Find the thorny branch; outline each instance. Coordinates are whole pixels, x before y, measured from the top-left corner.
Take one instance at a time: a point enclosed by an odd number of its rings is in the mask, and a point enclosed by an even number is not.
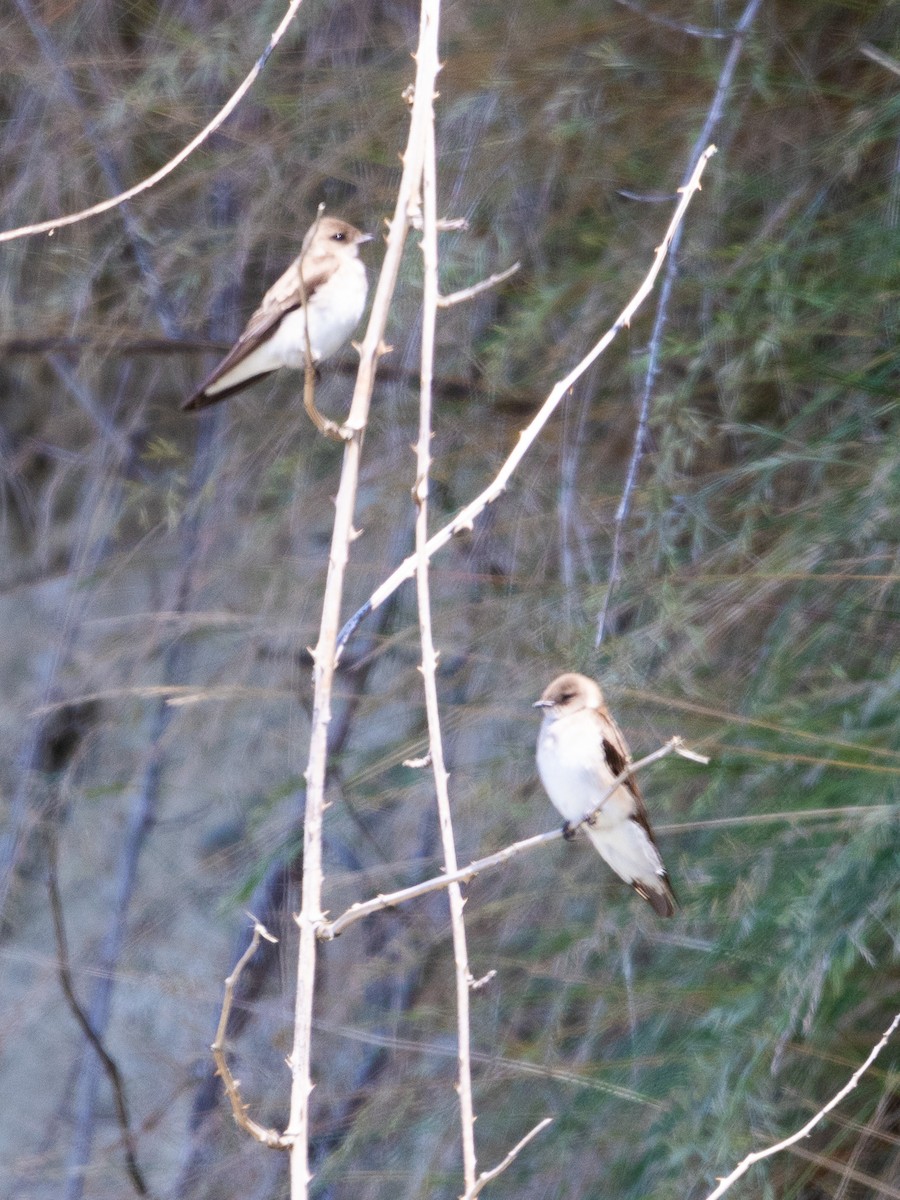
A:
[[[432,431],[432,387],[436,321],[439,296],[434,106],[432,97],[428,105],[425,153],[422,178],[423,222],[423,326],[421,356],[419,433],[416,451],[416,481],[413,493],[416,506],[417,599],[430,762],[434,779],[444,863],[448,875],[458,869],[436,685],[437,656],[433,640],[427,548],[428,534],[428,502]],[[475,1149],[470,1049],[470,989],[472,978],[468,962],[463,899],[459,883],[448,883],[456,987],[458,1082],[465,1193],[474,1192],[477,1164]],[[435,77],[439,68],[436,55],[432,67]]]
[[[230,975],[226,978],[222,1006],[215,1037],[211,1049],[216,1066],[216,1072],[222,1079],[224,1088],[230,1102],[235,1122],[256,1140],[270,1148],[282,1150],[290,1149],[291,1140],[273,1129],[264,1127],[248,1116],[248,1107],[241,1099],[239,1081],[235,1079],[228,1065],[225,1053],[225,1039],[236,987],[244,968],[257,951],[261,940],[265,939],[274,944],[278,940],[254,917],[254,928],[250,943],[235,965]]]
[[[900,1024],[900,1013],[897,1013],[887,1030],[845,1086],[800,1129],[787,1138],[765,1149],[751,1153],[727,1176],[721,1179],[717,1187],[707,1196],[705,1200],[717,1200],[730,1188],[733,1183],[747,1172],[751,1166],[758,1162],[792,1146],[808,1136],[816,1125],[856,1087],[864,1074],[880,1054]]]
[[[410,128],[393,218],[390,223],[384,259],[364,340],[359,348],[360,363],[348,419],[341,432],[346,439],[335,514],[318,641],[313,652],[314,697],[306,781],[301,912],[296,919],[300,929],[293,1043],[290,1061],[292,1075],[290,1117],[285,1136],[291,1140],[290,1193],[292,1200],[306,1200],[311,1177],[309,1169],[309,1101],[313,1086],[311,1074],[311,1037],[316,970],[317,928],[322,919],[322,834],[332,686],[337,662],[336,646],[349,546],[356,536],[353,524],[362,449],[378,358],[385,352],[383,337],[409,224],[410,212],[420,187],[428,123],[428,110],[435,87],[439,10],[437,0],[423,0]]]
[[[636,292],[614,323],[580,362],[562,379],[558,381],[529,425],[520,433],[518,443],[489,485],[447,524],[430,538],[427,545],[428,560],[458,533],[472,528],[475,520],[485,508],[502,494],[515,471],[565,396],[578,380],[605,350],[623,328],[627,327],[653,287],[672,242],[694,193],[700,189],[700,181],[706,164],[717,148],[711,144],[700,157],[686,186],[682,189],[677,207],[655,256],[653,264]],[[375,591],[361,608],[346,622],[337,640],[336,647],[338,655],[363,619],[376,609],[405,581],[415,574],[419,558],[415,553],[408,557]]]
[[[381,894],[365,902],[354,904],[332,922],[322,921],[317,928],[317,936],[322,940],[331,940],[341,934],[345,929],[373,913],[442,889],[452,884],[469,881],[484,870],[501,865],[522,853],[565,837],[563,829],[558,828],[514,843],[490,855],[473,861],[466,866],[389,894]],[[569,829],[575,830],[591,818],[623,782],[645,767],[673,753],[697,762],[706,763],[709,759],[684,747],[681,737],[673,737],[666,744],[650,754],[627,765],[609,786],[594,809],[578,822],[570,824]]]

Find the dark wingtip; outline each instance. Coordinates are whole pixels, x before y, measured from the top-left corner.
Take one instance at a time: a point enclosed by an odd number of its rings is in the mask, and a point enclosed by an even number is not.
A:
[[[643,899],[647,901],[658,915],[662,917],[673,917],[677,910],[677,901],[667,877],[663,876],[661,880],[664,890],[660,891],[648,888],[637,882],[632,882],[632,887]]]
[[[201,389],[196,392],[181,404],[182,411],[194,411],[201,410],[225,398],[230,392],[226,391],[209,395]]]

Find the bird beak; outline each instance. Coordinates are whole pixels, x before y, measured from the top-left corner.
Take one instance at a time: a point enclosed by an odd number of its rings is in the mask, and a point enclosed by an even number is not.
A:
[[[367,233],[362,233],[357,237],[356,242],[357,245],[373,241],[374,239],[374,235]]]
[[[531,706],[535,708],[546,709],[554,707],[554,703],[552,700],[540,699]]]

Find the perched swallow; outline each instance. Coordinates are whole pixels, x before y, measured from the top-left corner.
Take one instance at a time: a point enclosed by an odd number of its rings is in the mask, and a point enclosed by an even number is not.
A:
[[[551,801],[569,825],[579,823],[598,806],[614,780],[632,760],[628,746],[610,714],[599,686],[592,680],[578,673],[565,673],[552,682],[534,706],[543,710],[543,720],[537,743],[537,764],[540,776]],[[596,849],[612,869],[662,916],[673,916],[677,904],[653,836],[646,809],[635,776],[630,776],[614,790],[584,827]]]
[[[340,219],[325,216],[312,226],[305,236],[300,255],[268,291],[236,343],[203,384],[182,406],[186,411],[203,408],[229,396],[282,367],[306,368],[307,330],[314,365],[335,353],[350,337],[363,314],[368,286],[365,268],[358,255],[358,246],[373,239]]]

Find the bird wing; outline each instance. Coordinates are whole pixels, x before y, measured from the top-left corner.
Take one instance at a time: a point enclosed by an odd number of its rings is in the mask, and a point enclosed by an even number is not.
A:
[[[602,732],[602,746],[605,762],[614,776],[618,776],[632,761],[631,753],[622,733],[608,710],[604,709],[601,714],[607,726]],[[641,825],[654,845],[656,845],[645,804],[635,775],[631,775],[623,781],[623,785],[631,795],[634,802],[634,811],[631,818]]]
[[[233,388],[229,388],[207,396],[206,389],[242,361],[258,347],[288,313],[304,305],[304,291],[301,282],[300,266],[303,259],[301,254],[265,294],[261,303],[249,319],[242,333],[231,349],[195,392],[182,406],[183,410],[198,409],[222,400],[259,378],[243,380]],[[328,276],[323,270],[305,279],[305,299],[307,303]]]
[[[629,882],[636,892],[652,906],[658,915],[665,917],[673,916],[677,906],[677,901],[659,852],[647,811],[636,777],[632,774],[623,783],[633,798],[634,810],[629,819],[639,826],[650,844],[651,865],[656,878],[655,884],[650,885],[639,878],[631,878]],[[603,732],[602,741],[603,751],[608,768],[617,776],[632,762],[630,751],[620,730],[607,710],[604,714],[609,727]]]

